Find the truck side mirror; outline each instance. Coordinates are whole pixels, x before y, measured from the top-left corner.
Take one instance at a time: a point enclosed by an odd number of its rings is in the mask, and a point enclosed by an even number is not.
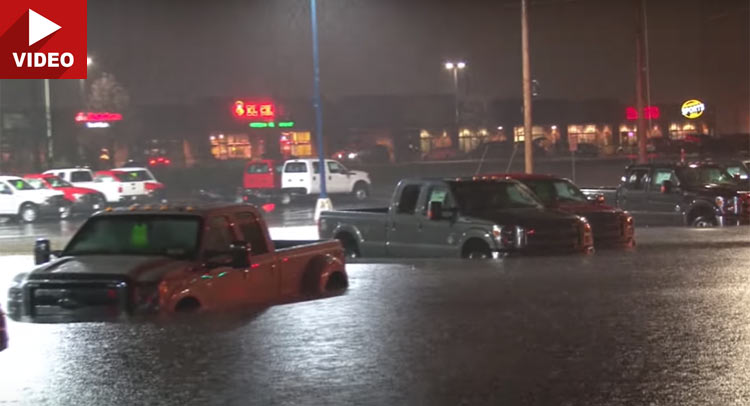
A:
[[[50,261],[51,255],[51,248],[49,239],[40,238],[35,241],[34,250],[34,256],[35,264],[38,265],[46,263]]]
[[[428,211],[427,216],[429,220],[439,220],[443,219],[443,207],[442,202],[436,201],[431,201],[428,205]]]
[[[666,194],[671,193],[673,192],[675,187],[672,181],[668,180],[666,180],[662,182],[661,189],[661,193]]]
[[[236,241],[230,245],[231,261],[231,268],[244,269],[250,267],[249,254],[251,250],[250,244],[245,242],[240,241]]]

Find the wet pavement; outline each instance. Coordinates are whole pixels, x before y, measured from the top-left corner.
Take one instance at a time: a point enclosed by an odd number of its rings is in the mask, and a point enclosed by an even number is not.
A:
[[[9,322],[10,348],[0,354],[0,404],[42,405],[356,405],[456,405],[545,404],[566,405],[750,405],[750,227],[718,229],[655,228],[638,230],[639,245],[631,251],[600,251],[590,256],[511,258],[496,262],[410,261],[349,265],[351,288],[342,296],[247,311],[243,314],[214,314],[158,320],[137,320],[125,323],[30,324]],[[4,301],[11,274],[30,266],[30,256],[0,256],[0,298]]]

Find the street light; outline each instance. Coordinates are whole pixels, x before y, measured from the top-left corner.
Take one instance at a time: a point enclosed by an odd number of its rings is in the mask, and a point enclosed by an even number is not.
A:
[[[93,63],[93,59],[89,56],[87,56],[87,66],[89,66]]]
[[[459,61],[455,62],[451,61],[447,61],[444,65],[446,69],[452,72],[454,89],[454,107],[455,113],[454,122],[457,134],[460,124],[460,116],[458,100],[459,95],[458,82],[458,72],[465,69],[468,65],[463,61]]]
[[[87,101],[85,85],[85,79],[80,79],[79,82],[80,92],[81,102],[84,109],[86,109]],[[87,56],[87,71],[94,64],[94,60],[91,56]]]

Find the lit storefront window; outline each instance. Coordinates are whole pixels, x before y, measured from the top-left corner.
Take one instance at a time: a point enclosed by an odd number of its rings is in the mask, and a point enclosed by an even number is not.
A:
[[[306,131],[307,132],[284,132],[281,136],[281,144],[282,154],[298,157],[308,157],[312,156],[314,152],[312,146],[311,137],[311,133]]]
[[[482,128],[477,131],[475,131],[468,129],[462,129],[459,133],[459,147],[460,151],[467,153],[473,151],[490,138],[490,134],[487,129]]]
[[[211,152],[214,157],[221,160],[234,159],[248,159],[252,157],[252,147],[248,134],[215,134],[210,136]]]
[[[516,126],[514,129],[514,138],[515,142],[525,142],[525,137],[524,132],[525,130],[523,126]],[[532,135],[533,135],[532,139],[535,140],[541,138],[545,138],[545,132],[544,127],[540,126],[532,126]]]
[[[428,153],[435,149],[444,148],[448,148],[452,147],[452,142],[446,130],[439,133],[432,133],[424,129],[420,131],[420,149],[423,154]]]
[[[673,140],[684,140],[688,137],[702,135],[709,135],[710,131],[707,125],[703,123],[687,122],[682,123],[674,122],[670,123],[669,130],[669,138]]]

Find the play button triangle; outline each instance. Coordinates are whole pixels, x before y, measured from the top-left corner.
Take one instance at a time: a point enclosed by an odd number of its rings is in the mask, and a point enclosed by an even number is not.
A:
[[[43,39],[60,29],[62,27],[30,9],[29,9],[28,45],[30,46]]]

